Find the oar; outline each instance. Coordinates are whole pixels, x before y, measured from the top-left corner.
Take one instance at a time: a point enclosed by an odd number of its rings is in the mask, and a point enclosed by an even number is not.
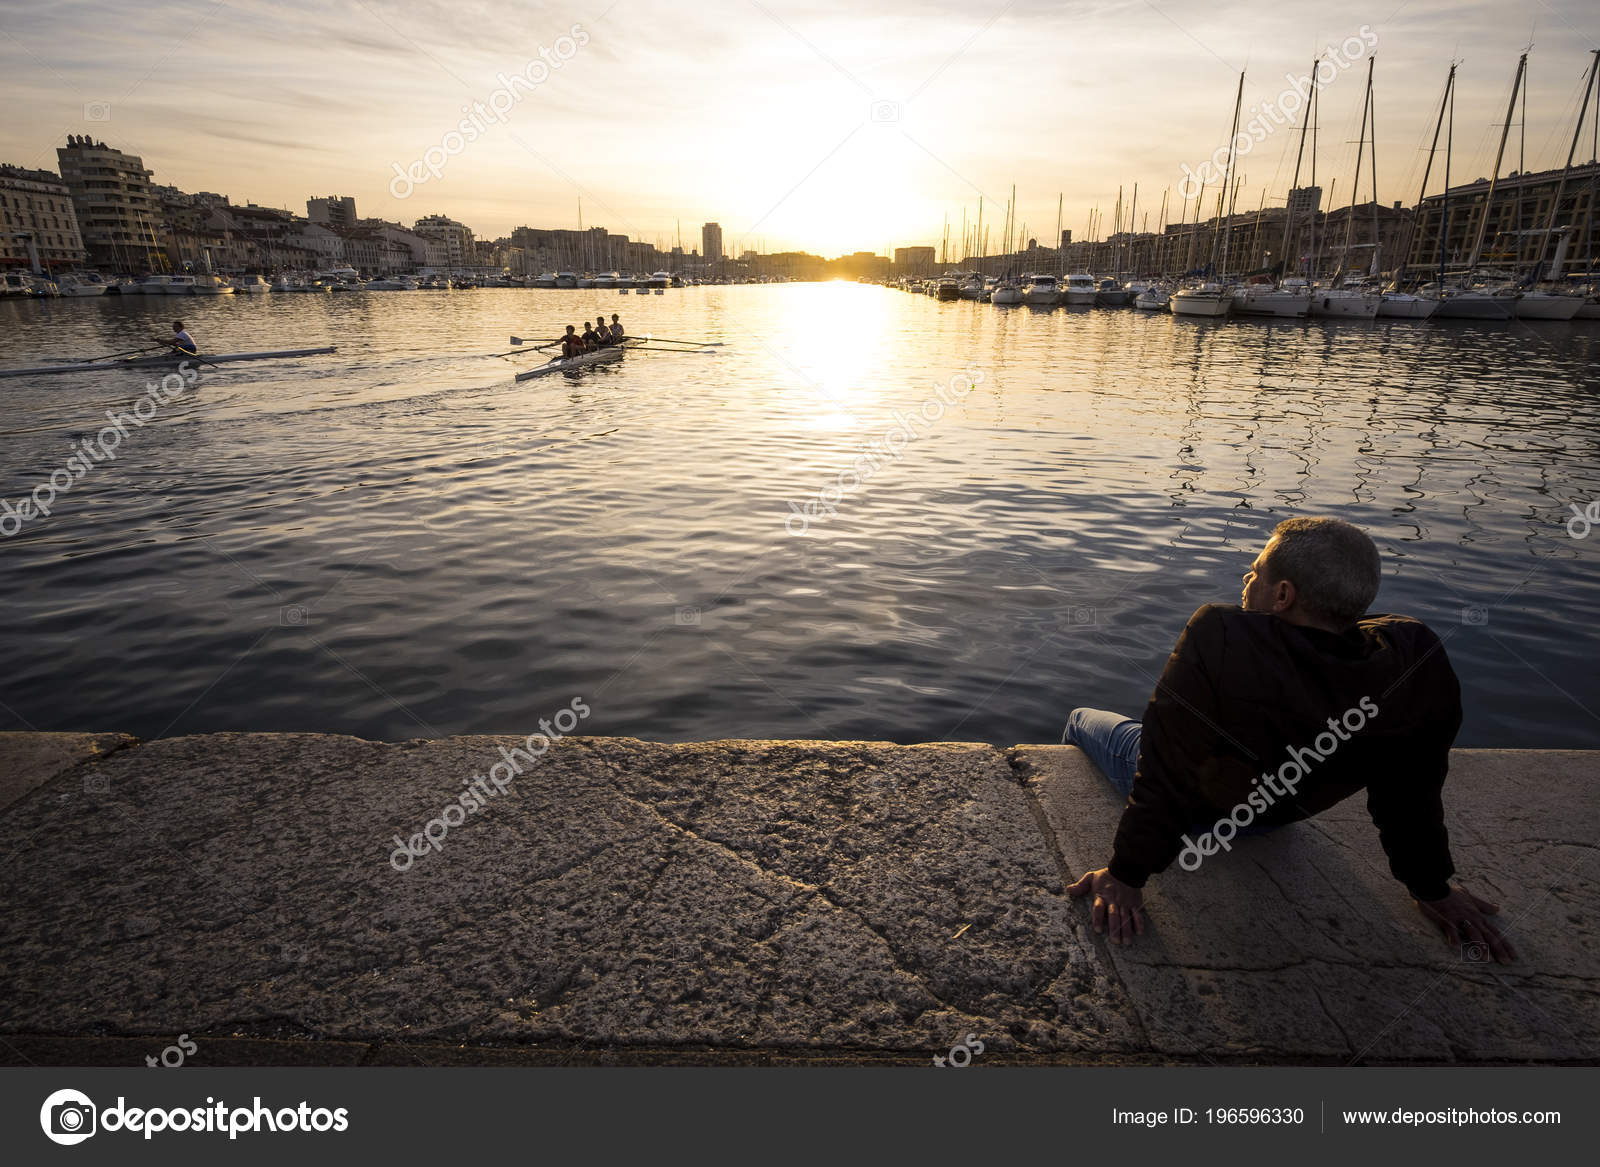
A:
[[[563,342],[564,337],[558,339],[534,345],[534,351],[550,348]],[[533,345],[532,341],[514,336],[510,336],[508,341],[514,345]],[[499,355],[511,355],[509,354],[496,354]]]
[[[642,346],[647,346],[658,351],[699,351],[707,347],[696,342],[674,341],[667,341],[645,337],[635,337],[630,339]],[[676,349],[661,346],[676,346]]]
[[[203,365],[215,368],[220,368],[220,366],[198,355],[179,348],[175,341],[162,342],[174,353],[187,359],[196,361]]]
[[[708,347],[722,347],[726,345],[726,342],[704,342],[700,341],[672,340],[672,338],[657,338],[647,335],[645,339],[674,343],[687,344]]]
[[[155,350],[161,346],[151,345],[143,348],[115,353],[82,358],[49,358],[53,360],[66,360],[88,362],[106,360],[134,355]]]

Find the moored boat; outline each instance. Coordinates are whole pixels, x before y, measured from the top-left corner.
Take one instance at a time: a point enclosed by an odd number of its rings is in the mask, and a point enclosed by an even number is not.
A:
[[[1129,293],[1118,281],[1112,278],[1108,278],[1101,281],[1097,289],[1094,302],[1097,307],[1125,307],[1129,302]]]
[[[1217,282],[1208,282],[1180,289],[1170,297],[1169,308],[1174,314],[1201,317],[1224,317],[1231,311],[1233,302],[1229,291]]]
[[[1044,307],[1056,307],[1061,301],[1061,295],[1056,276],[1048,274],[1037,273],[1028,277],[1028,282],[1023,294],[1023,302],[1029,306]]]
[[[1147,311],[1169,311],[1171,294],[1164,285],[1157,283],[1149,283],[1135,290],[1134,305],[1136,309]]]
[[[201,295],[231,295],[234,291],[233,284],[212,273],[200,273],[194,277],[190,290],[192,294]]]
[[[1381,295],[1378,317],[1409,319],[1428,319],[1438,310],[1439,302],[1437,298],[1398,291],[1384,291]]]
[[[1566,321],[1574,319],[1585,303],[1582,297],[1567,294],[1538,291],[1527,291],[1517,297],[1513,310],[1516,319]]]
[[[1024,303],[1024,288],[1016,281],[1008,278],[997,283],[991,291],[991,302],[998,306],[1015,306]]]
[[[1266,282],[1244,284],[1232,289],[1232,311],[1244,315],[1279,317],[1305,317],[1310,310],[1310,288],[1303,282],[1286,281],[1281,286]]]
[[[1352,288],[1313,288],[1310,303],[1311,314],[1318,317],[1372,319],[1377,316],[1381,303],[1381,295],[1353,289]]]
[[[71,297],[92,297],[106,294],[110,286],[106,280],[97,273],[68,272],[60,276],[56,282],[60,295]]]
[[[1514,316],[1515,296],[1468,288],[1453,288],[1441,293],[1438,306],[1434,314],[1436,318],[1491,320],[1509,320]]]
[[[1074,273],[1068,275],[1060,293],[1060,302],[1069,306],[1090,306],[1095,303],[1098,287],[1095,277],[1087,273]]]
[[[234,287],[236,294],[264,294],[272,292],[272,286],[259,274],[239,276],[234,282]]]

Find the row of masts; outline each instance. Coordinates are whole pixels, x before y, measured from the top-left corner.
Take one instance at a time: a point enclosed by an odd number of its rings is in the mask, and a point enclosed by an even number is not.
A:
[[[1121,185],[1112,211],[1110,263],[1116,276],[1139,267],[1136,257],[1143,241],[1145,275],[1154,259],[1166,276],[1226,272],[1233,258],[1231,234],[1239,217],[1237,202],[1243,182],[1233,174],[1245,75],[1241,72],[1236,91],[1227,164],[1219,188],[1212,190],[1209,248],[1200,253],[1208,190],[1204,179],[1192,199],[1185,193],[1178,231],[1149,235],[1149,212],[1139,219],[1137,183],[1126,203]],[[1379,275],[1380,204],[1378,198],[1376,108],[1374,98],[1375,57],[1369,57],[1353,177],[1336,280],[1349,273],[1353,253],[1371,247],[1370,275]],[[951,248],[950,217],[945,215],[939,263],[969,266],[986,275],[996,268],[1008,272],[1023,258],[1028,226],[1016,227],[1016,188],[1013,184],[1006,206],[998,256],[991,252],[981,195],[974,225],[969,226],[965,207],[956,249]],[[1417,230],[1441,138],[1445,140],[1437,273],[1442,283],[1450,273],[1448,238],[1455,88],[1458,64],[1451,62],[1418,195],[1407,222],[1396,268],[1404,266]],[[1595,156],[1600,160],[1600,51],[1594,49],[1569,149],[1544,226],[1536,230],[1541,242],[1528,279],[1535,281],[1560,275],[1550,257],[1551,238],[1560,234],[1557,221],[1593,97],[1596,101]],[[1470,252],[1456,275],[1469,281],[1481,266],[1492,209],[1519,96],[1523,102],[1519,174],[1525,171],[1527,50],[1519,58],[1489,185],[1478,214]],[[1299,257],[1311,275],[1322,272],[1327,231],[1319,232],[1319,210],[1303,214],[1292,194],[1286,201],[1277,270],[1286,270],[1290,257]],[[1301,125],[1291,192],[1299,192],[1302,173],[1307,173],[1307,189],[1316,190],[1321,84],[1314,60],[1310,74],[1313,79]],[[1068,244],[1062,243],[1063,192],[1059,192],[1054,246],[1041,250],[1035,270],[1064,269]],[[1354,233],[1363,185],[1371,195],[1372,243],[1356,245]],[[1098,252],[1105,220],[1097,204],[1089,210],[1085,242]],[[1596,192],[1591,192],[1584,232],[1587,265],[1593,267],[1592,222]],[[1267,197],[1263,189],[1248,255],[1257,256]],[[1167,225],[1171,187],[1163,191],[1157,224]],[[1329,207],[1333,205],[1338,179],[1330,184]],[[1515,225],[1521,227],[1521,186]]]

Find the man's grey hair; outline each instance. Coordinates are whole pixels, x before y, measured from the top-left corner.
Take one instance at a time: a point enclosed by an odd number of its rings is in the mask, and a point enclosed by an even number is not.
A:
[[[1378,548],[1367,534],[1347,521],[1333,518],[1296,518],[1280,522],[1260,563],[1269,582],[1289,581],[1295,586],[1298,600],[1311,616],[1342,629],[1355,624],[1368,610],[1380,590],[1381,566]]]

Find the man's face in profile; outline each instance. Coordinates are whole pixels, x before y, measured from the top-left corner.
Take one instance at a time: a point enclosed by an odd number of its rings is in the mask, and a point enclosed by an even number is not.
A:
[[[1243,579],[1244,586],[1241,595],[1241,605],[1245,610],[1260,611],[1271,611],[1271,585],[1260,567],[1274,545],[1274,541],[1270,541],[1255,558]]]

